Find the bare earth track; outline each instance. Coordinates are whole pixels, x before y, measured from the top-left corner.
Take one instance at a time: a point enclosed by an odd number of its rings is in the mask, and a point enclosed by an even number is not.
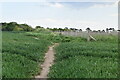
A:
[[[59,44],[57,43],[53,44],[55,45],[49,46],[49,50],[48,50],[46,54],[45,52],[45,60],[41,66],[42,68],[40,75],[35,76],[35,78],[49,78],[47,76],[49,72],[49,70],[52,65],[54,61],[54,55],[55,53],[53,48]]]

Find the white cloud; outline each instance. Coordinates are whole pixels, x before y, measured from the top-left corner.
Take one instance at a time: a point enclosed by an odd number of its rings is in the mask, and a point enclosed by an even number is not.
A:
[[[104,8],[108,7],[106,8],[113,7],[118,7],[118,1],[115,2],[111,4],[95,4],[89,8]]]
[[[52,3],[46,2],[41,5],[51,6],[50,7],[62,8],[65,6],[59,3]]]
[[[56,3],[51,5],[53,7],[61,8],[64,7],[63,5],[59,3]]]

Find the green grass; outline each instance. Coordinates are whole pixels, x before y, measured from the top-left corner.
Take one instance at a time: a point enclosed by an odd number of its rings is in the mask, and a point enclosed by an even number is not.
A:
[[[64,42],[71,42],[76,40],[76,38],[77,38],[78,41],[82,41],[82,38],[79,38],[65,36],[53,33],[48,31],[42,30],[38,31],[32,32],[3,32],[2,39],[3,39],[2,44],[2,49],[3,65],[3,78],[28,78],[32,77],[38,73],[39,70],[40,72],[39,65],[44,61],[43,56],[44,58],[44,54],[47,50],[49,45],[53,44],[51,43],[59,42],[63,43]]]
[[[38,36],[36,37],[40,39],[35,39],[35,37],[31,36],[26,36],[30,33],[22,32],[3,32],[3,35],[2,40],[3,38],[2,45],[2,49],[3,65],[3,78],[29,78],[35,75],[39,70],[39,64],[40,64],[44,61],[43,56],[44,58],[44,53],[47,51],[48,47],[48,46],[52,43],[44,38],[39,38],[45,35]]]
[[[49,75],[50,78],[117,78],[118,70],[117,71],[118,65],[117,60],[118,52],[117,43],[113,42],[109,41],[111,42],[96,41],[98,42],[74,42],[62,43],[57,47],[55,48],[56,52],[55,63],[51,68]]]
[[[51,67],[50,72],[48,76],[51,78],[116,78],[118,73],[117,69],[118,63],[117,64],[118,58],[117,60],[118,52],[118,41],[117,36],[111,36],[113,35],[105,36],[96,36],[94,37],[98,40],[96,41],[87,42],[87,39],[78,37],[66,36],[65,36],[48,31],[44,29],[40,29],[33,32],[3,32],[2,39],[2,48],[3,66],[2,64],[3,72],[3,78],[31,78],[37,74],[40,70],[39,66],[44,60],[44,53],[48,50],[48,46],[52,44],[53,43],[60,43],[60,45],[59,46],[55,48],[56,53],[55,56],[55,64]]]
[[[39,71],[37,70],[39,70],[37,66],[38,64],[38,63],[27,58],[23,56],[15,54],[12,54],[12,55],[8,53],[4,53],[3,56],[3,78],[22,78],[33,77],[31,75],[37,74],[35,73]]]
[[[107,42],[110,43],[110,42],[115,43],[119,42],[118,41],[118,35],[111,35],[113,34],[109,35],[99,35],[101,34],[93,36],[97,39],[97,41]]]

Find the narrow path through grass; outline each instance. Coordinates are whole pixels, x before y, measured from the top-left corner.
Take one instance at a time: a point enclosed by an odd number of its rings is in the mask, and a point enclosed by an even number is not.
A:
[[[53,44],[55,45],[50,46],[48,51],[47,52],[46,54],[45,52],[45,59],[43,63],[40,67],[41,68],[42,67],[41,73],[38,75],[34,77],[36,78],[47,78],[47,76],[49,72],[49,70],[53,63],[54,59],[54,55],[55,53],[53,48],[59,44],[57,43]]]

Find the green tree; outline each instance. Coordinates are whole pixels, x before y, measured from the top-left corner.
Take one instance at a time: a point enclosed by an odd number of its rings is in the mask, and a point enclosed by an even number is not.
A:
[[[23,31],[23,28],[21,28],[17,26],[15,26],[13,30],[14,31]]]
[[[34,28],[38,29],[39,28],[43,28],[41,26],[37,26]]]
[[[26,24],[21,24],[21,28],[22,27],[24,31],[33,31],[33,28],[30,26]]]
[[[15,26],[20,26],[15,22],[11,22],[7,24],[6,30],[9,31],[13,31],[13,30]]]

